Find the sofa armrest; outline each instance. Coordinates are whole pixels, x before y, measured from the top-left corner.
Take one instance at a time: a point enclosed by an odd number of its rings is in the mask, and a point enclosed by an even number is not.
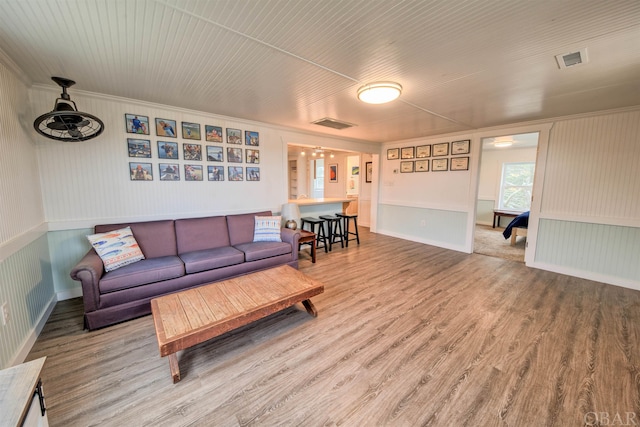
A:
[[[99,306],[99,282],[104,273],[104,265],[101,259],[92,248],[73,268],[70,273],[71,278],[81,282],[83,298],[84,308],[85,313],[97,310]]]
[[[300,230],[294,230],[287,228],[281,228],[281,239],[282,241],[290,244],[292,248],[292,261],[296,261],[298,258],[298,244],[300,236]]]

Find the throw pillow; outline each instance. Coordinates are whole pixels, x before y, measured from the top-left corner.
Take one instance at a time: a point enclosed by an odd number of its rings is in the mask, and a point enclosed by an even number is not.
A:
[[[255,216],[254,242],[281,242],[281,216]]]
[[[144,256],[129,226],[121,229],[105,233],[100,233],[86,236],[89,241],[102,260],[106,271],[109,272],[121,267],[144,259]]]

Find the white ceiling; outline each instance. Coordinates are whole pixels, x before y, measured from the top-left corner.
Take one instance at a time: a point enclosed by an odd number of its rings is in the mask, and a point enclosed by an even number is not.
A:
[[[53,85],[50,76],[62,76],[78,82],[74,89],[125,97],[373,142],[385,142],[640,104],[640,1],[636,0],[414,0],[212,0],[0,0],[0,49],[16,64],[29,83]],[[397,81],[405,88],[400,99],[385,105],[365,105],[355,98],[359,85],[381,80]],[[560,71],[553,56],[584,48],[588,51],[589,63]],[[326,116],[358,125],[350,129],[335,130],[310,123]]]

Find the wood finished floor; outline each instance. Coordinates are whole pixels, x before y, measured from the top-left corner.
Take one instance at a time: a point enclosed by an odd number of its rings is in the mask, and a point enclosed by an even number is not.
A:
[[[318,262],[312,265],[306,248],[301,255],[300,270],[325,283],[325,292],[312,299],[320,314],[315,320],[298,305],[178,354],[183,380],[173,385],[167,358],[160,358],[151,315],[90,333],[83,330],[80,299],[59,302],[27,359],[48,356],[42,376],[52,426],[214,426],[285,425],[324,426],[529,426],[538,425],[577,426],[594,421],[592,412],[631,415],[640,425],[640,292],[528,268],[522,263],[476,254],[470,255],[370,233],[363,227],[361,245],[318,254]]]

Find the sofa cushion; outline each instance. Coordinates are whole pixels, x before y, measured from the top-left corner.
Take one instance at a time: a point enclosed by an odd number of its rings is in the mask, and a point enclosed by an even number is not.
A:
[[[281,242],[281,216],[256,216],[255,219],[254,235],[253,242]]]
[[[248,262],[262,259],[286,254],[291,253],[292,249],[290,243],[278,242],[252,242],[236,245],[234,247],[245,253],[245,260]]]
[[[232,246],[236,246],[239,244],[253,242],[255,222],[254,218],[257,216],[272,216],[272,211],[264,211],[249,214],[227,215],[227,220],[230,242]]]
[[[87,236],[90,243],[103,262],[105,271],[109,272],[144,259],[144,256],[137,242],[132,233],[130,226],[120,229],[104,233],[99,233]]]
[[[162,220],[158,221],[152,221],[124,224],[95,225],[95,233],[101,233],[118,229],[130,226],[133,233],[146,259],[173,255],[174,256],[178,255],[175,235],[174,220]]]
[[[175,226],[178,254],[183,254],[191,252],[222,247],[230,246],[226,217],[222,216],[198,218],[181,219],[175,220]]]
[[[179,277],[185,275],[184,265],[181,259],[177,256],[168,256],[143,260],[104,274],[99,283],[100,293],[106,293],[121,290]]]
[[[180,258],[184,261],[186,273],[190,274],[222,267],[243,263],[245,258],[244,253],[237,249],[229,246],[217,248],[208,249],[180,254]]]

